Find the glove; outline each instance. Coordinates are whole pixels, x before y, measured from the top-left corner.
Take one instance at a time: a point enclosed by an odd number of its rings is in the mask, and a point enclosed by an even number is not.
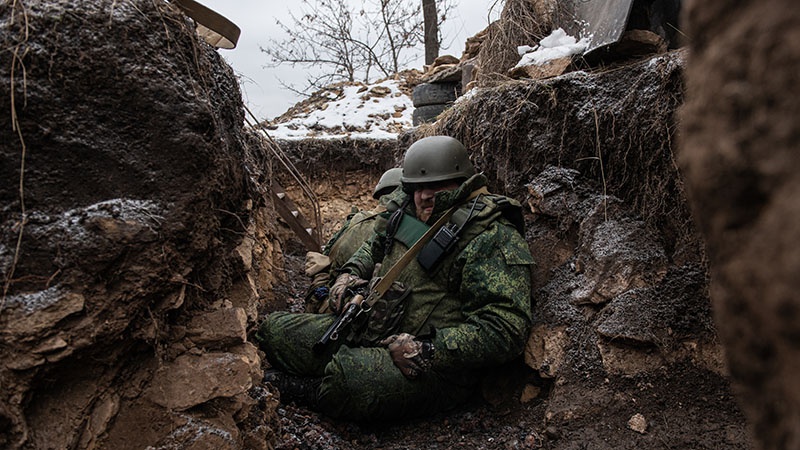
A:
[[[354,289],[366,285],[368,281],[349,273],[342,273],[337,278],[330,290],[328,300],[330,308],[336,313],[340,313],[343,298],[348,289]]]
[[[329,257],[320,253],[316,252],[307,252],[305,259],[305,272],[307,276],[312,277],[322,271],[330,267],[331,261]]]
[[[428,341],[417,341],[414,336],[407,333],[402,333],[398,335],[393,335],[381,341],[380,344],[387,346],[393,362],[400,370],[407,379],[414,379],[419,375],[430,370],[435,350],[432,342]]]

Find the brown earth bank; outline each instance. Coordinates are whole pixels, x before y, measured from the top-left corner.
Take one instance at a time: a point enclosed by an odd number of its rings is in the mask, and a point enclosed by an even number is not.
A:
[[[683,104],[687,54],[681,49],[603,70],[583,70],[546,80],[523,80],[485,85],[461,99],[435,123],[405,133],[398,141],[281,142],[281,148],[312,186],[324,221],[322,236],[329,236],[351,207],[368,207],[370,189],[384,169],[397,164],[407,143],[427,134],[448,134],[465,141],[493,191],[510,195],[526,205],[526,236],[536,260],[533,297],[536,322],[522,358],[489,374],[471,406],[423,420],[384,424],[335,422],[295,406],[278,404],[280,393],[260,380],[268,363],[248,338],[265,313],[278,309],[300,310],[307,280],[301,271],[305,249],[274,210],[269,187],[279,180],[299,202],[300,192],[259,134],[244,128],[241,94],[230,67],[194,33],[193,24],[169,3],[149,0],[82,2],[62,0],[3,3],[0,8],[4,57],[0,66],[0,87],[11,104],[0,116],[0,176],[12,182],[0,192],[0,272],[3,282],[0,322],[0,447],[14,449],[55,448],[257,449],[398,448],[703,448],[750,449],[755,445],[736,400],[726,362],[732,360],[740,381],[768,383],[771,401],[793,385],[773,383],[772,372],[748,370],[742,355],[725,356],[713,319],[706,256],[675,160],[679,107]],[[767,432],[770,422],[788,424],[796,407],[764,408],[757,432]],[[781,376],[789,346],[768,363]],[[711,263],[724,254],[712,239]],[[754,347],[743,346],[769,356],[772,346]],[[794,442],[786,430],[778,442]]]
[[[715,312],[722,342],[728,349],[731,373],[740,387],[742,404],[752,423],[761,448],[777,449],[800,447],[800,390],[796,375],[799,358],[797,331],[800,327],[800,300],[796,294],[798,290],[800,211],[800,159],[798,155],[800,104],[796,78],[800,65],[800,13],[794,3],[784,0],[734,2],[689,2],[685,11],[693,38],[693,55],[687,71],[687,102],[681,116],[683,128],[679,161],[685,173],[692,206],[708,248]]]
[[[170,4],[158,1],[92,2],[60,1],[21,1],[0,3],[3,53],[0,86],[8,102],[1,115],[0,178],[7,181],[0,195],[0,270],[4,284],[0,312],[0,448],[270,448],[277,427],[274,396],[258,384],[263,370],[257,349],[246,340],[247,323],[256,322],[258,299],[268,300],[282,271],[271,206],[265,203],[262,185],[269,176],[263,152],[242,130],[243,112],[238,81],[216,51],[198,40],[192,24]]]

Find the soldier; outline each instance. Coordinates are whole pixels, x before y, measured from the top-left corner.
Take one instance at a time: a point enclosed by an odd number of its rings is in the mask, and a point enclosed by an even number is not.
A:
[[[318,351],[311,350],[338,316],[279,312],[268,315],[255,336],[272,367],[264,379],[278,387],[283,401],[295,401],[333,417],[358,421],[387,420],[433,414],[462,404],[474,396],[483,372],[521,355],[531,326],[530,270],[533,260],[523,235],[523,220],[519,202],[487,192],[485,176],[476,173],[463,145],[458,140],[441,135],[420,139],[408,148],[403,161],[402,188],[389,195],[387,220],[345,265],[330,291],[334,310],[348,301],[346,291],[362,285],[376,272],[369,286],[375,286],[399,262],[417,240],[431,229],[437,235],[405,266],[396,281],[407,289],[402,295],[387,295],[351,324],[350,330]],[[444,227],[431,226],[448,219]]]
[[[333,235],[323,247],[323,252],[310,252],[306,253],[305,273],[313,279],[305,297],[306,301],[305,312],[330,312],[327,300],[329,282],[338,274],[338,270],[358,249],[365,242],[371,237],[376,220],[381,220],[380,214],[386,211],[387,195],[393,192],[401,183],[402,168],[392,168],[383,173],[378,182],[374,188],[372,197],[379,202],[378,206],[370,211],[360,211],[354,210],[347,218],[344,224]]]

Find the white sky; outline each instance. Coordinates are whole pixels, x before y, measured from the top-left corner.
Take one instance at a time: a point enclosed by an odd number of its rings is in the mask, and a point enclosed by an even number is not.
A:
[[[233,68],[239,78],[245,103],[259,120],[270,119],[280,115],[302,98],[282,87],[279,80],[302,87],[305,74],[303,69],[286,66],[275,68],[266,68],[267,56],[260,51],[260,47],[267,47],[269,38],[282,39],[281,29],[275,24],[276,18],[289,23],[289,8],[298,8],[301,2],[292,0],[198,0],[204,5],[214,10],[239,26],[242,32],[236,48],[232,50],[219,49],[220,53]],[[445,39],[441,53],[461,57],[465,40],[485,28],[492,20],[496,20],[502,8],[503,0],[452,0],[456,7],[454,12],[445,23],[442,30]],[[419,62],[411,68],[423,69],[424,57],[421,50]]]

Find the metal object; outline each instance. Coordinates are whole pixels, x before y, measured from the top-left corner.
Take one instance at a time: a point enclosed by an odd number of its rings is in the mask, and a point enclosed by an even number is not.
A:
[[[556,27],[561,27],[568,35],[577,37],[578,39],[589,38],[589,43],[584,52],[585,56],[596,50],[618,42],[626,28],[633,4],[633,0],[573,0],[562,3],[556,22]]]
[[[295,181],[310,204],[312,216],[311,220],[307,220],[294,202],[287,194],[283,187],[273,179],[269,188],[269,193],[277,211],[299,238],[308,251],[320,252],[321,248],[321,241],[322,225],[319,202],[313,191],[303,176],[280,147],[277,142],[272,139],[263,123],[259,121],[251,111],[245,106],[245,110],[252,121],[245,117],[245,122],[257,132],[265,146],[282,165]]]
[[[233,49],[236,45],[241,32],[240,28],[228,19],[209,8],[193,0],[172,0],[172,3],[179,7],[183,12],[194,20],[197,24],[196,31],[207,42],[216,48]]]

